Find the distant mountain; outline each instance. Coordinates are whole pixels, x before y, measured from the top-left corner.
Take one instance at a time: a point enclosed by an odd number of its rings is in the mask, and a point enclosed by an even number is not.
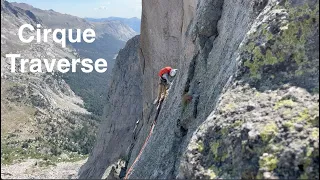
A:
[[[19,8],[30,11],[38,17],[40,18],[44,25],[48,26],[50,28],[54,29],[58,28],[75,29],[80,29],[84,30],[85,29],[90,28],[94,29],[98,37],[99,36],[105,34],[111,35],[120,40],[125,42],[133,37],[138,34],[123,21],[120,20],[110,19],[102,21],[90,21],[90,22],[85,19],[70,15],[57,12],[53,10],[45,10],[39,9],[27,4],[23,3],[19,3],[13,2],[12,5]]]
[[[140,33],[141,23],[141,19],[135,17],[131,18],[126,18],[114,17],[111,17],[107,18],[84,18],[87,20],[91,22],[98,22],[111,21],[109,20],[114,21],[119,21],[127,25],[132,28],[132,29],[138,33]]]
[[[48,37],[48,43],[40,43],[32,42],[26,45],[20,41],[18,35],[18,30],[21,25],[26,24],[32,24],[34,27],[37,24],[42,24],[42,20],[29,10],[25,10],[14,6],[7,1],[1,0],[1,165],[15,163],[16,160],[21,160],[30,158],[39,160],[37,164],[44,163],[54,163],[61,160],[61,155],[72,161],[76,158],[82,158],[78,154],[85,155],[89,153],[95,140],[96,129],[100,119],[95,117],[84,108],[83,100],[73,92],[68,84],[62,79],[61,74],[55,70],[54,73],[45,72],[41,73],[22,73],[18,71],[11,73],[11,60],[6,58],[6,54],[14,53],[21,54],[21,58],[29,59],[46,57],[51,63],[51,59],[59,59],[64,58],[71,59],[76,58],[76,54],[72,48],[63,48],[54,42],[51,36]],[[17,59],[15,66],[17,70],[21,66],[20,59]],[[37,32],[32,32],[24,31],[29,36],[35,36]],[[26,64],[28,69],[30,64]]]
[[[76,94],[83,98],[86,107],[89,111],[102,116],[102,108],[105,103],[105,100],[109,81],[115,61],[114,57],[118,54],[119,50],[124,47],[127,40],[138,34],[123,21],[110,19],[102,21],[90,21],[74,16],[57,12],[53,10],[42,10],[24,3],[10,3],[14,6],[31,12],[42,21],[45,26],[54,29],[58,28],[73,29],[81,29],[82,31],[88,28],[94,29],[96,33],[96,40],[90,44],[84,42],[80,43],[68,44],[73,47],[82,58],[89,58],[94,61],[99,58],[105,58],[108,62],[108,68],[107,72],[103,73],[91,72],[93,73],[86,74],[82,72],[64,74],[64,78]]]

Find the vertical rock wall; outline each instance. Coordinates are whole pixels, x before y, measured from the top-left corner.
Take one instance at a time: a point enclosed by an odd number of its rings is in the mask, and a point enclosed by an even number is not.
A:
[[[133,170],[128,177],[134,179],[211,178],[272,178],[276,177],[287,178],[308,177],[309,172],[313,178],[319,176],[315,171],[317,162],[318,142],[314,137],[318,137],[318,126],[315,122],[319,115],[313,106],[317,101],[318,93],[311,94],[311,89],[317,89],[319,71],[315,63],[319,61],[319,53],[315,50],[319,45],[317,33],[319,20],[314,16],[318,11],[315,0],[296,1],[274,0],[201,0],[197,1],[187,0],[143,0],[142,28],[139,52],[142,78],[142,94],[141,121],[136,126],[138,130],[134,141],[126,144],[131,151],[126,153],[128,164]],[[152,103],[156,97],[158,81],[157,72],[164,66],[178,67],[179,71],[158,116],[155,107]],[[125,148],[121,147],[118,151],[101,148],[93,153],[96,161],[91,160],[90,175],[85,177],[100,177],[100,170],[96,170],[111,162],[100,164],[110,157],[119,157]],[[306,108],[306,113],[276,114],[278,118],[270,116],[280,109],[291,113],[293,104]],[[114,141],[104,137],[107,133],[102,130],[99,146],[113,145]],[[152,134],[141,155],[137,158],[155,119],[156,124]],[[294,43],[300,44],[303,50],[295,49],[288,37],[293,37]],[[300,133],[293,131],[287,132],[283,126],[297,127]],[[299,158],[286,164],[284,159],[292,155]],[[278,47],[286,47],[285,55],[278,52]],[[115,119],[108,119],[105,127],[109,127]],[[302,145],[297,147],[298,138],[304,138]],[[297,19],[287,19],[291,14],[299,15]],[[114,133],[113,139],[119,140],[119,134]],[[313,143],[310,147],[306,147],[307,142]],[[129,125],[135,126],[131,118]],[[295,31],[289,31],[287,26],[291,27]],[[271,147],[274,142],[279,146]],[[290,117],[296,120],[289,122]],[[302,22],[308,26],[300,26]],[[301,129],[301,124],[307,128]],[[302,99],[308,101],[303,104]],[[307,137],[301,137],[307,133]],[[259,94],[254,97],[250,95]]]
[[[133,139],[136,122],[142,119],[142,77],[138,55],[139,41],[140,37],[137,36],[128,41],[124,49],[119,52],[113,72],[113,76],[108,95],[107,104],[104,112],[105,116],[104,121],[100,127],[97,142],[87,162],[80,171],[80,178],[86,179],[90,178],[94,179],[101,178],[106,169],[111,165],[121,159],[125,160],[128,149],[133,141]]]
[[[189,143],[195,131],[199,131],[198,139],[206,135],[201,133],[202,129],[213,130],[209,128],[215,124],[216,108],[224,105],[218,100],[234,81],[237,71],[243,67],[243,63],[246,59],[242,49],[251,37],[253,32],[264,27],[268,27],[267,31],[273,32],[274,25],[273,21],[279,21],[280,12],[284,11],[288,12],[293,8],[297,8],[307,3],[312,7],[313,1],[306,1],[302,3],[270,0],[241,1],[221,0],[203,0],[194,5],[186,1],[182,4],[173,5],[167,2],[144,1],[144,26],[142,31],[141,50],[146,58],[144,65],[144,122],[153,122],[154,107],[150,105],[155,97],[157,81],[156,72],[162,65],[178,65],[180,71],[160,112],[155,129],[142,155],[134,166],[129,178],[196,178],[200,177],[205,178],[221,177],[230,178],[250,178],[262,177],[266,178],[279,177],[295,177],[305,172],[303,170],[295,175],[284,176],[285,172],[290,170],[289,166],[281,166],[289,169],[275,173],[263,169],[265,157],[260,157],[260,161],[256,159],[252,174],[246,174],[247,169],[239,169],[234,173],[227,173],[227,169],[210,169],[206,171],[192,171],[193,168],[203,168],[203,166],[194,166],[205,160],[198,158],[189,158],[197,145],[193,143]],[[178,41],[180,45],[172,49],[171,40],[165,41],[167,37],[166,31],[159,31],[159,29],[173,28],[167,25],[167,21],[174,22],[179,20],[184,24],[176,23],[174,27],[170,32],[177,32],[181,29]],[[286,82],[293,82],[293,79],[283,77],[284,82],[273,81],[265,84],[266,88],[264,91],[274,88],[279,88]],[[138,139],[140,141],[134,149],[131,163],[135,158],[137,153],[140,149],[148,131],[144,130]],[[305,76],[313,85],[319,81],[313,76],[319,72],[310,67]],[[163,52],[164,61],[150,60],[149,57],[159,57],[158,52]],[[313,63],[317,62],[318,56],[313,52],[308,60]],[[281,74],[281,67],[275,66],[273,74]],[[213,159],[205,163],[206,169],[210,165],[217,165]],[[270,70],[262,73],[263,77],[273,76]],[[253,122],[259,121],[263,127],[264,121],[255,118],[251,114]],[[302,44],[308,48],[318,46],[317,41],[312,45]],[[159,41],[163,43],[156,46],[148,45],[154,42],[156,45]],[[157,20],[168,14],[170,18]],[[199,127],[205,120],[209,121],[203,126]],[[176,12],[180,12],[181,8],[184,13],[177,15]],[[264,20],[268,24],[265,26],[261,25]],[[290,60],[287,66],[295,64]],[[254,39],[255,43],[262,42],[258,39]],[[278,82],[277,87],[270,84]],[[286,141],[286,137],[282,137],[281,141]],[[228,151],[240,151],[236,148]],[[158,32],[153,36],[151,35],[153,31]],[[175,55],[170,54],[173,52],[180,52]],[[271,49],[275,55],[277,50]],[[266,114],[272,113],[265,109]],[[172,58],[166,60],[169,54]],[[316,96],[310,101],[316,101]],[[264,147],[269,144],[259,144]],[[205,147],[211,146],[209,142]],[[263,38],[262,33],[258,38]],[[177,61],[171,62],[177,57]],[[294,69],[286,69],[294,72]],[[305,12],[312,14],[309,10]],[[163,6],[167,7],[163,11]],[[312,11],[317,11],[315,7]],[[312,37],[317,37],[316,33]],[[262,176],[264,172],[267,176]],[[151,128],[147,125],[146,129]],[[221,121],[223,127],[224,122]],[[248,111],[251,111],[249,106]]]

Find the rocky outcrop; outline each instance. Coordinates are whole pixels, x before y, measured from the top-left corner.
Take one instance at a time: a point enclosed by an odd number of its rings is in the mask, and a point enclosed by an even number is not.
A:
[[[237,0],[206,0],[194,1],[144,0],[143,7],[140,54],[140,61],[143,78],[143,121],[140,122],[141,130],[128,157],[128,166],[131,170],[127,176],[132,179],[153,179],[234,178],[238,179],[257,178],[319,178],[318,165],[319,157],[318,153],[319,111],[316,107],[318,103],[319,49],[318,35],[319,20],[317,16],[319,9],[317,0],[292,1],[262,0],[245,1]],[[160,68],[168,65],[180,69],[158,115],[156,113],[156,107],[152,104],[157,92],[157,73]],[[143,146],[154,120],[156,120],[156,125],[145,147]],[[94,168],[95,176],[84,176],[88,178],[100,177],[100,169]],[[100,159],[109,152],[101,152]],[[142,154],[138,155],[142,147],[144,147]],[[104,164],[97,166],[102,169]]]
[[[279,2],[269,1],[257,17],[239,49],[240,53],[238,57],[240,64],[239,69],[232,84],[222,96],[217,108],[196,131],[180,163],[179,176],[190,178],[239,178],[250,179],[254,178],[271,179],[319,179],[318,165],[319,157],[319,95],[318,91],[319,85],[319,53],[317,49],[319,45],[318,37],[319,19],[317,15],[319,8],[318,1],[283,1]]]
[[[105,119],[100,128],[97,142],[93,150],[87,163],[82,168],[80,172],[80,178],[101,178],[104,173],[109,166],[117,162],[119,159],[126,160],[130,150],[131,145],[134,141],[134,134],[138,133],[141,127],[138,127],[139,123],[142,119],[142,75],[138,57],[139,41],[140,37],[138,36],[128,41],[126,47],[119,52],[113,73],[113,78],[109,88],[107,103],[104,113]]]

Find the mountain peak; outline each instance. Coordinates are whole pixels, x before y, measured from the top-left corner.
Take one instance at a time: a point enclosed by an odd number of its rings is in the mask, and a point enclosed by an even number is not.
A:
[[[26,3],[24,3],[12,2],[11,4],[16,7],[18,7],[22,9],[29,10],[34,9],[32,8],[36,8],[31,5]]]

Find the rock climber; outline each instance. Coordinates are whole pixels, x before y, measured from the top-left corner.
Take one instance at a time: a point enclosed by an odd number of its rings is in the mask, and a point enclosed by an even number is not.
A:
[[[178,70],[177,69],[173,69],[170,67],[166,67],[161,69],[158,75],[160,78],[159,77],[159,82],[158,95],[154,102],[154,104],[158,104],[161,99],[161,95],[163,94],[164,96],[162,97],[166,98],[167,88],[168,90],[171,84],[170,77],[175,77],[176,74]]]

